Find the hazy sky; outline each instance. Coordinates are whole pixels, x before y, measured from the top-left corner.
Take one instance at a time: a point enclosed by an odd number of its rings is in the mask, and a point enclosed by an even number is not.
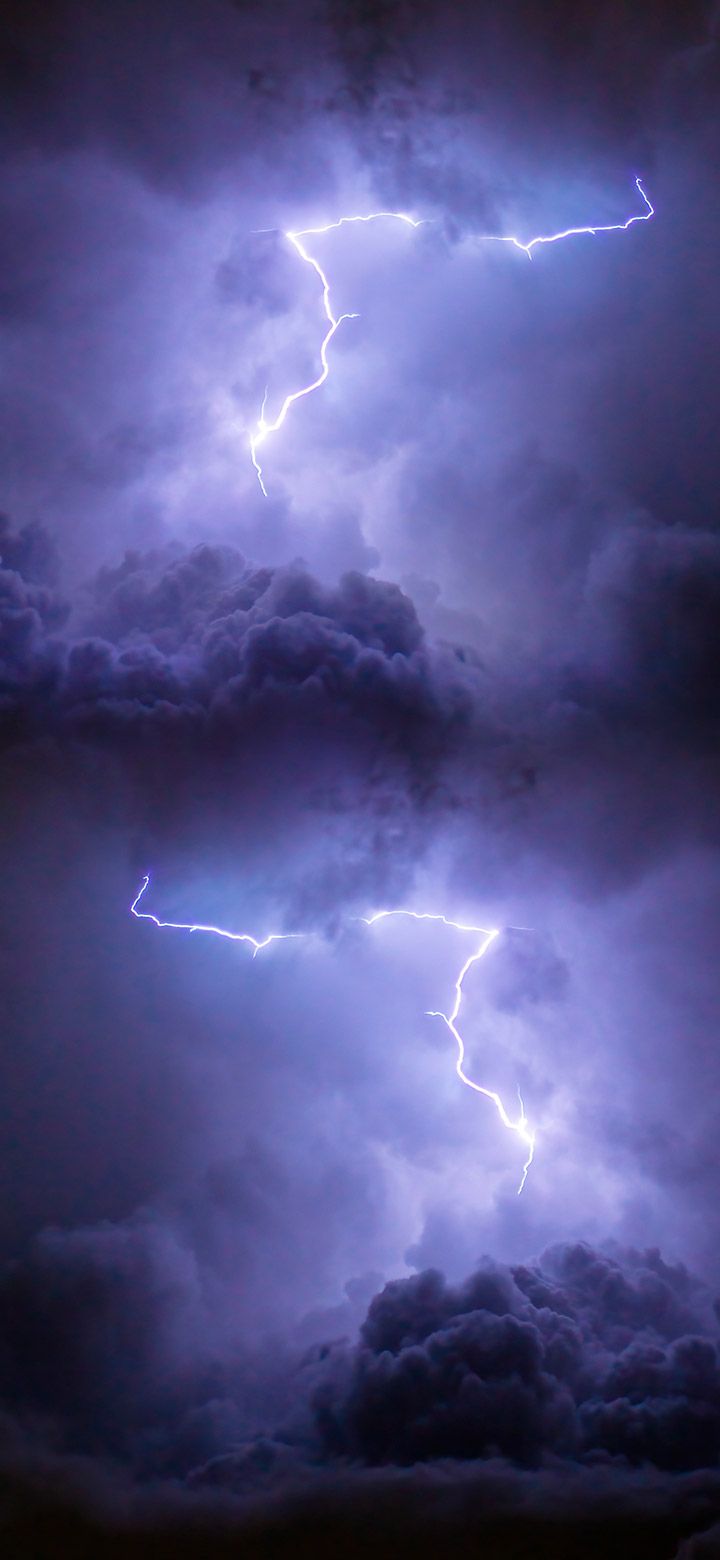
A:
[[[0,211],[0,702],[5,899],[0,926],[3,1456],[28,1479],[99,1489],[101,1481],[174,1480],[172,1499],[289,1502],[298,1488],[341,1513],[424,1497],[435,1521],[440,1467],[453,1522],[474,1498],[574,1518],[589,1509],[677,1517],[666,1543],[719,1509],[720,1383],[713,1305],[718,1263],[718,782],[720,603],[717,406],[718,59],[713,6],[522,1],[441,6],[427,0],[273,5],[189,0],[28,0],[3,22]],[[361,919],[394,906],[502,931],[462,988],[468,1072],[515,1110],[519,1088],[538,1144],[521,1198],[522,1144],[456,1075],[453,1036],[428,1010],[450,1011],[457,974],[479,939],[433,922]],[[428,220],[341,227],[312,241],[344,321],[330,347],[331,375],[262,447],[264,497],[248,449],[266,390],[268,417],[317,373],[324,322],[319,281],[283,235],[381,209]],[[164,920],[304,935],[261,950],[134,920],[128,910],[147,872],[145,908]],[[532,236],[644,215],[638,175],[657,212],[653,220],[524,252],[483,235]]]

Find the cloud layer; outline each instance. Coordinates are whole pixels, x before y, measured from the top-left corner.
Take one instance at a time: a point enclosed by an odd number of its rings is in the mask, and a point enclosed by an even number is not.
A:
[[[106,14],[80,0],[7,6],[2,25],[0,536],[0,839],[3,845],[0,1283],[1,1459],[8,1490],[7,1548],[37,1551],[36,1519],[96,1555],[109,1543],[187,1553],[268,1543],[271,1552],[362,1553],[385,1537],[420,1552],[569,1554],[712,1554],[718,1483],[717,988],[720,547],[716,519],[717,42],[712,7],[610,4],[463,6],[325,0],[304,6],[119,0]],[[427,218],[422,228],[385,220],[317,238],[337,309],[353,311],[332,342],[332,375],[263,447],[268,499],[256,483],[247,442],[267,389],[269,412],[316,373],[322,318],[316,273],[299,263],[283,233],[386,207]],[[513,1104],[520,1089],[539,1144],[530,1181],[518,1199],[519,1146],[488,1104],[458,1082],[451,1035],[430,1013],[448,1009],[471,936],[438,923],[360,918],[400,906],[502,930],[463,988],[468,1072]],[[658,212],[653,221],[523,254],[482,237],[626,220],[640,174]],[[262,952],[133,920],[128,908],[148,872],[147,905],[160,919],[302,934]]]

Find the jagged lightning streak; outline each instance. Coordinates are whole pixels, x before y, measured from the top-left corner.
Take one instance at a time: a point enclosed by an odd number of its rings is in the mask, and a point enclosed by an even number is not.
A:
[[[534,1155],[535,1135],[529,1128],[522,1097],[518,1089],[520,1112],[515,1120],[508,1114],[500,1095],[469,1078],[464,1069],[465,1045],[457,1026],[462,1000],[464,980],[472,966],[483,957],[492,943],[500,934],[499,929],[487,929],[453,921],[441,914],[416,912],[408,909],[390,909],[379,911],[368,917],[359,918],[368,928],[391,916],[402,916],[418,921],[438,922],[457,931],[481,935],[481,942],[464,962],[454,983],[455,1000],[450,1013],[430,1009],[428,1016],[441,1018],[454,1038],[457,1048],[456,1074],[467,1087],[492,1101],[504,1126],[518,1135],[528,1152],[517,1193],[522,1193]],[[149,874],[144,876],[139,890],[130,906],[130,912],[136,919],[150,922],[159,928],[213,934],[229,941],[250,944],[254,956],[273,942],[306,938],[309,933],[271,934],[261,940],[248,933],[236,933],[212,924],[196,923],[179,923],[163,920],[152,913],[137,909],[151,882]]]
[[[523,1166],[517,1195],[522,1194],[534,1156],[535,1134],[529,1127],[522,1096],[518,1088],[519,1114],[515,1120],[509,1114],[499,1093],[481,1085],[469,1077],[465,1071],[465,1044],[457,1026],[462,1002],[464,981],[471,968],[483,958],[500,933],[499,929],[489,929],[455,922],[440,914],[422,913],[404,909],[391,909],[376,912],[368,918],[362,918],[367,926],[371,926],[388,917],[403,916],[419,921],[439,922],[460,932],[480,935],[481,941],[465,960],[454,982],[455,999],[449,1014],[439,1010],[428,1010],[427,1016],[441,1018],[452,1035],[457,1047],[456,1072],[458,1077],[467,1087],[492,1101],[504,1126],[518,1135],[528,1153]]]
[[[594,236],[600,233],[626,231],[633,225],[639,222],[646,222],[656,213],[645,191],[640,177],[636,177],[635,185],[645,205],[645,210],[631,216],[621,223],[588,225],[569,228],[550,235],[539,235],[524,243],[514,235],[480,235],[478,242],[496,242],[509,244],[522,251],[531,259],[533,250],[539,246],[552,244],[576,236]]]
[[[268,496],[257,452],[270,435],[282,428],[292,404],[321,388],[329,373],[328,348],[342,321],[359,317],[357,313],[348,311],[335,315],[331,304],[329,279],[316,257],[311,254],[303,243],[304,239],[324,234],[347,225],[371,223],[380,220],[400,221],[416,229],[432,219],[415,218],[404,212],[379,211],[363,215],[343,216],[324,225],[303,230],[288,230],[284,235],[302,261],[313,269],[321,283],[323,312],[328,325],[320,347],[320,371],[312,381],[285,396],[277,416],[269,422],[265,415],[268,392],[266,388],[258,421],[249,441],[251,458],[263,496]],[[477,243],[501,243],[511,245],[532,260],[535,248],[579,236],[595,236],[600,233],[627,231],[632,225],[647,221],[655,215],[655,210],[646,193],[640,177],[636,177],[635,184],[646,209],[629,217],[623,222],[572,227],[550,234],[536,236],[525,242],[515,235],[477,234]]]
[[[150,878],[146,875],[137,894],[130,907],[130,912],[136,919],[150,921],[157,927],[183,931],[209,933],[233,942],[249,944],[253,949],[253,958],[262,950],[274,942],[297,939],[306,935],[302,933],[271,934],[260,940],[248,933],[236,933],[214,925],[198,923],[176,923],[162,920],[150,912],[138,910],[137,907],[148,889]]]
[[[266,389],[256,430],[250,440],[251,459],[263,494],[268,497],[261,468],[257,458],[257,451],[270,434],[277,432],[284,423],[290,408],[295,402],[317,390],[327,379],[329,372],[327,350],[342,321],[359,317],[356,312],[344,312],[335,317],[330,300],[330,283],[318,260],[307,251],[301,240],[352,224],[373,222],[382,219],[395,219],[417,229],[424,219],[417,220],[404,213],[382,211],[358,216],[345,216],[324,226],[296,231],[287,231],[284,235],[301,259],[314,270],[321,283],[323,309],[328,326],[320,348],[321,371],[313,381],[286,396],[275,419],[269,423],[264,416],[268,393]]]

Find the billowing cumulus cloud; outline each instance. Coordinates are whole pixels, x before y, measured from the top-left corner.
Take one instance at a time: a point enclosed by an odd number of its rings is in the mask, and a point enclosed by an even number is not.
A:
[[[372,1301],[355,1346],[342,1341],[301,1354],[295,1343],[269,1365],[235,1350],[219,1359],[204,1330],[206,1298],[197,1268],[167,1232],[136,1222],[133,1227],[47,1234],[5,1274],[0,1299],[9,1365],[6,1400],[42,1416],[54,1448],[67,1444],[81,1457],[121,1452],[134,1468],[174,1475],[162,1499],[168,1520],[180,1481],[195,1502],[224,1496],[226,1504],[204,1507],[214,1526],[280,1518],[337,1522],[343,1510],[364,1526],[373,1500],[387,1506],[386,1519],[412,1522],[411,1505],[419,1500],[430,1529],[462,1522],[489,1536],[513,1504],[540,1533],[564,1506],[566,1523],[592,1519],[610,1534],[606,1504],[609,1490],[626,1520],[678,1535],[707,1520],[717,1498],[717,1450],[720,1438],[717,1308],[706,1288],[683,1267],[666,1265],[656,1251],[595,1251],[586,1245],[551,1247],[538,1262],[509,1268],[487,1261],[455,1287],[433,1269],[386,1286]],[[246,1430],[249,1407],[257,1415],[284,1414],[284,1424],[252,1437]],[[18,1466],[23,1468],[21,1431],[7,1420],[4,1437],[16,1437]],[[89,1464],[78,1463],[74,1482],[87,1481]],[[24,1477],[33,1476],[25,1449]]]
[[[2,570],[5,721],[10,749],[50,737],[59,748],[95,750],[133,780],[137,823],[156,808],[159,777],[167,821],[180,818],[201,786],[204,824],[212,829],[221,810],[240,814],[242,789],[266,782],[270,796],[278,783],[279,758],[294,755],[294,806],[312,787],[318,808],[334,803],[341,814],[366,803],[452,816],[462,806],[462,823],[479,831],[493,814],[511,857],[526,846],[562,860],[569,853],[592,880],[614,870],[624,876],[671,845],[714,835],[714,810],[702,807],[702,795],[714,776],[718,717],[716,683],[720,556],[714,532],[631,524],[613,530],[576,587],[573,657],[565,636],[529,665],[524,652],[481,655],[425,634],[411,600],[396,586],[355,572],[328,588],[299,565],[255,569],[231,546],[127,555],[120,567],[104,569],[78,599],[71,627],[64,598],[45,583],[48,545],[36,529],[13,533],[5,523],[6,559],[24,566]],[[605,808],[608,833],[600,846],[582,818],[570,842],[553,828],[556,809],[578,805]],[[657,818],[650,840],[633,839],[633,813],[641,806]],[[174,751],[173,786],[157,773],[163,752]],[[650,761],[660,772],[649,801],[645,782]],[[688,817],[687,800],[697,792],[699,800]]]

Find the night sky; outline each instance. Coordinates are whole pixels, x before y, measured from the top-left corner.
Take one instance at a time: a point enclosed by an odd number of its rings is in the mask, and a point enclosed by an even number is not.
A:
[[[278,0],[20,0],[6,7],[0,38],[0,818],[4,873],[0,924],[0,1537],[9,1556],[334,1556],[410,1552],[480,1557],[709,1556],[720,1552],[720,910],[719,135],[717,7],[694,0]],[[250,460],[253,429],[319,373],[324,320],[320,279],[284,235],[381,210],[427,220],[347,225],[307,240],[345,320],[328,348],[329,376],[261,446],[265,497]],[[440,1018],[481,935],[405,915],[364,924],[379,909],[409,910],[500,933],[464,979],[460,1019],[468,1074],[518,1115],[518,1090],[537,1144],[521,1196],[524,1143],[456,1073],[456,1042]],[[166,922],[293,937],[262,948],[136,919],[129,911],[147,874],[141,909]],[[484,240],[618,225],[533,250]]]

